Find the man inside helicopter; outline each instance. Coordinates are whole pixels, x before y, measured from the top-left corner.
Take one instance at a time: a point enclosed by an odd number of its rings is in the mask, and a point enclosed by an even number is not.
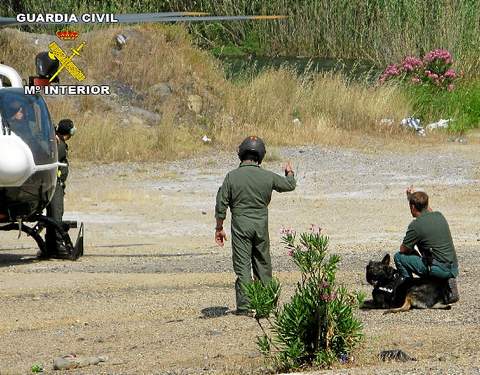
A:
[[[48,118],[42,111],[34,97],[29,97],[16,93],[5,93],[0,100],[0,109],[2,116],[9,128],[27,144],[32,151],[34,159],[38,163],[46,163],[51,156],[52,150],[49,139],[51,139]]]
[[[20,136],[30,145],[34,137],[33,131],[29,124],[25,107],[20,101],[16,100],[10,102],[6,110],[6,115],[8,124],[15,133]]]

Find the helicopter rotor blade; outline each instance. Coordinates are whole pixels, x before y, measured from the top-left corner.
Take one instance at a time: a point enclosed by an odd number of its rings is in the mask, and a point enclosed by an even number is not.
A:
[[[0,27],[5,26],[11,25],[15,25],[18,24],[18,23],[15,18],[4,17],[0,17]]]
[[[154,21],[159,18],[172,17],[183,17],[190,16],[188,17],[203,16],[207,16],[209,13],[201,12],[161,12],[159,13],[141,13],[123,14],[115,15],[115,18],[121,23],[129,23],[146,22],[150,22]]]
[[[199,15],[193,16],[189,15],[183,16],[163,16],[159,17],[156,13],[151,14],[145,13],[141,14],[118,15],[116,18],[120,23],[132,23],[155,22],[188,22],[211,21],[231,21],[254,20],[266,20],[283,19],[287,16],[265,15],[259,15],[247,16],[243,15],[237,16],[219,16]]]
[[[287,18],[287,16],[267,15],[259,15],[247,16],[243,15],[237,16],[208,16],[207,13],[195,12],[167,12],[165,13],[149,13],[127,14],[116,15],[115,18],[120,23],[141,23],[158,22],[162,23],[173,22],[189,22],[212,21],[232,21],[255,20],[274,20]],[[0,17],[0,27],[4,26],[23,25],[48,25],[55,24],[59,25],[68,24],[75,24],[77,23],[67,22],[17,22],[16,18]],[[80,24],[83,22],[77,22]]]

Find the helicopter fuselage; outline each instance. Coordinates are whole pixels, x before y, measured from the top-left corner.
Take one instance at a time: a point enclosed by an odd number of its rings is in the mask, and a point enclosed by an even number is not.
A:
[[[58,164],[57,157],[57,147],[54,127],[44,100],[40,95],[25,95],[22,89],[16,88],[0,88],[0,115],[1,119],[0,140],[0,222],[12,222],[20,220],[27,221],[36,214],[40,214],[50,201],[55,190]]]

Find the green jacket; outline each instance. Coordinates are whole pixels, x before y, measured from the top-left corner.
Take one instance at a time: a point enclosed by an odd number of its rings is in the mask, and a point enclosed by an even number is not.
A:
[[[227,209],[229,206],[233,217],[237,217],[241,216],[253,219],[268,219],[268,206],[271,200],[272,191],[282,192],[293,191],[296,186],[296,181],[293,175],[283,177],[277,174],[262,168],[257,163],[247,162],[242,162],[238,168],[229,172],[226,176],[222,185],[219,189],[216,198],[215,217],[218,219],[225,219]]]
[[[443,215],[439,212],[435,211],[431,212],[424,210],[421,215],[411,222],[409,226],[403,241],[404,246],[411,250],[417,245],[422,254],[427,250],[432,249],[433,258],[437,261],[447,264],[458,266],[457,258],[448,223]]]
[[[69,165],[68,158],[68,146],[66,142],[62,139],[59,139],[58,144],[57,142],[58,154],[58,160],[60,163],[64,163],[68,166],[63,166],[59,167],[59,174],[58,176],[60,181],[64,184],[66,181],[68,176],[69,170],[68,163]]]

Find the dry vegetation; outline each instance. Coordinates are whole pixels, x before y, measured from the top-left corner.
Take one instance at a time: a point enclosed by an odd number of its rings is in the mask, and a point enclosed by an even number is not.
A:
[[[71,117],[78,124],[79,132],[72,141],[75,159],[105,161],[170,159],[191,155],[211,147],[234,148],[245,135],[253,133],[265,138],[270,145],[278,146],[301,144],[334,144],[351,145],[352,139],[365,134],[380,134],[385,139],[400,131],[378,124],[382,118],[401,119],[411,112],[411,106],[400,90],[394,87],[380,87],[349,81],[339,74],[323,74],[300,77],[288,70],[266,71],[252,79],[236,82],[226,80],[219,62],[206,52],[192,46],[188,33],[181,26],[163,26],[154,25],[144,27],[99,29],[80,35],[88,42],[83,55],[77,63],[85,69],[90,84],[110,84],[117,95],[111,98],[89,97],[48,98],[53,118],[57,121],[64,117]],[[0,34],[0,59],[20,70],[24,78],[33,73],[33,60],[36,53],[45,49],[51,37],[23,33],[13,30],[2,30]],[[158,121],[148,125],[141,121],[130,121],[124,109],[130,106],[141,108],[158,117]],[[189,95],[200,95],[203,103],[201,111],[196,113],[188,108]],[[119,51],[115,47],[114,36],[121,32],[129,37],[125,47]],[[158,83],[167,84],[171,89],[171,95],[161,95],[151,87]],[[213,141],[205,145],[200,139],[205,134]],[[62,74],[63,83],[72,83],[66,74]],[[295,118],[300,119],[300,125],[292,123]],[[21,50],[20,55],[15,49],[18,45]],[[122,96],[121,89],[129,92]]]

